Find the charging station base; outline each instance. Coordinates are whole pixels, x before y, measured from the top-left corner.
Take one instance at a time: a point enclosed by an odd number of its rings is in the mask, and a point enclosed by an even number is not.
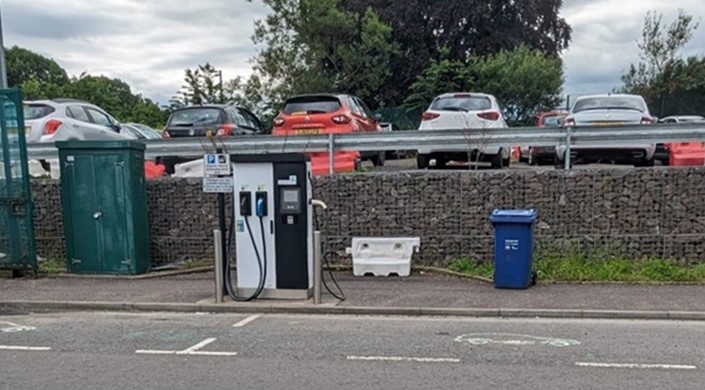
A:
[[[270,289],[264,288],[258,298],[263,299],[299,300],[307,300],[312,297],[313,289]],[[237,288],[237,292],[239,296],[251,296],[255,292],[256,288]]]

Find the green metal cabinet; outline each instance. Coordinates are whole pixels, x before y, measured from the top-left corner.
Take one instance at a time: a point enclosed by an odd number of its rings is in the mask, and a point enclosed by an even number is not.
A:
[[[66,242],[67,268],[69,273],[139,274],[147,271],[150,264],[147,209],[144,168],[144,145],[133,141],[68,141],[56,143],[59,151],[64,226]]]

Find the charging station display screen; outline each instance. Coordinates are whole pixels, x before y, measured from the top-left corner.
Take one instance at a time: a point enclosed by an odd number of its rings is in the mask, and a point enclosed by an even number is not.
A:
[[[298,214],[301,212],[300,197],[300,188],[282,188],[280,193],[281,199],[280,198],[281,206],[280,208],[282,213],[289,214]]]
[[[299,193],[298,190],[283,190],[283,201],[287,203],[292,202],[298,202],[298,197]]]

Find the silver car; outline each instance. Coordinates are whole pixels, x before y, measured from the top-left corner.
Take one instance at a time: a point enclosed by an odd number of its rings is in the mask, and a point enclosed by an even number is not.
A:
[[[28,143],[64,141],[69,140],[122,140],[130,138],[120,132],[120,124],[111,116],[99,107],[83,101],[71,99],[54,99],[52,100],[30,101],[24,102],[25,131]]]
[[[651,124],[655,121],[651,115],[644,99],[639,95],[616,94],[581,96],[574,103],[568,115],[563,122],[563,127],[574,126],[606,126]],[[654,160],[655,144],[646,143],[628,144],[599,143],[599,144],[571,147],[571,161],[586,163],[613,163],[632,164],[636,166],[653,166]],[[556,149],[556,168],[562,167],[565,158],[566,146],[561,146]]]

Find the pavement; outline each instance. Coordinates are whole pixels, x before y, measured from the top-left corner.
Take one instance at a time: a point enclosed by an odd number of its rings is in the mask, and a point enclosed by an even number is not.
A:
[[[539,284],[524,290],[495,289],[491,283],[466,278],[430,273],[416,272],[407,278],[353,277],[351,273],[343,271],[334,274],[345,294],[345,301],[339,301],[324,291],[323,304],[314,305],[312,301],[290,301],[258,300],[244,303],[234,302],[226,297],[226,303],[215,304],[213,273],[206,272],[151,278],[92,277],[20,278],[0,278],[0,308],[20,308],[26,310],[91,310],[209,312],[258,312],[335,314],[425,315],[489,317],[547,317],[705,320],[705,285],[565,284]]]

